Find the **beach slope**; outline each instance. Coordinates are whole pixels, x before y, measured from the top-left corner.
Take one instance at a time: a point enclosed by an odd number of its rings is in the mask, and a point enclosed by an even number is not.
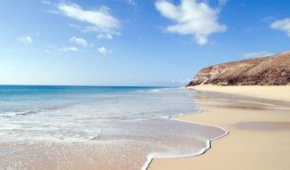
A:
[[[283,170],[289,169],[290,165],[290,149],[289,145],[290,141],[290,111],[288,107],[290,107],[290,86],[278,86],[280,87],[270,86],[265,87],[257,86],[239,86],[231,87],[209,86],[196,86],[192,89],[198,90],[196,100],[205,112],[199,114],[195,114],[178,117],[178,119],[194,122],[204,123],[222,127],[231,132],[228,136],[212,142],[212,148],[204,154],[199,156],[186,158],[166,159],[155,159],[150,165],[149,170],[203,170],[257,170],[272,170],[276,169]],[[246,96],[254,98],[237,97],[236,95]]]

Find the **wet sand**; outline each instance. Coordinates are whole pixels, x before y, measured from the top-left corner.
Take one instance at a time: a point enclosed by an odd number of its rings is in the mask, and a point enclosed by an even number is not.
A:
[[[155,159],[150,165],[149,170],[174,170],[172,169],[182,170],[243,170],[247,169],[252,170],[274,170],[272,169],[287,170],[290,166],[290,149],[289,145],[290,141],[290,86],[280,87],[221,87],[201,86],[196,88],[200,94],[197,95],[196,100],[204,111],[203,113],[177,117],[177,119],[194,122],[210,124],[222,127],[231,132],[225,137],[212,142],[212,148],[204,154],[196,157],[168,159]],[[249,96],[243,97],[232,96],[235,95]],[[219,92],[212,94],[207,92]]]

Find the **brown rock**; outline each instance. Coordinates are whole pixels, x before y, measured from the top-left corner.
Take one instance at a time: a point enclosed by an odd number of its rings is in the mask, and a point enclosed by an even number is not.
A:
[[[285,52],[272,56],[264,57],[233,62],[226,63],[212,66],[202,69],[199,72],[187,86],[192,86],[204,84],[223,85],[285,85],[290,84],[290,52]]]

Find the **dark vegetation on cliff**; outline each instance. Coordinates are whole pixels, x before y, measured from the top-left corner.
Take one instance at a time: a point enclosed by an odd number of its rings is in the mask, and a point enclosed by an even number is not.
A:
[[[251,59],[221,64],[216,65],[205,68],[199,71],[199,72],[187,86],[192,86],[204,84],[221,85],[274,85],[285,85],[290,84],[290,52],[285,52],[276,55],[265,57]]]

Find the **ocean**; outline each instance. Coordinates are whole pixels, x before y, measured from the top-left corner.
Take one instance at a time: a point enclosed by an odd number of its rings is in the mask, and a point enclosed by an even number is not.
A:
[[[192,156],[201,153],[209,147],[209,141],[225,134],[224,130],[216,127],[174,120],[169,118],[177,115],[194,113],[200,111],[194,100],[194,91],[178,88],[146,87],[109,87],[57,86],[0,86],[0,169],[43,169],[57,169],[61,170],[66,169],[131,170],[146,169],[152,158],[164,158]]]

